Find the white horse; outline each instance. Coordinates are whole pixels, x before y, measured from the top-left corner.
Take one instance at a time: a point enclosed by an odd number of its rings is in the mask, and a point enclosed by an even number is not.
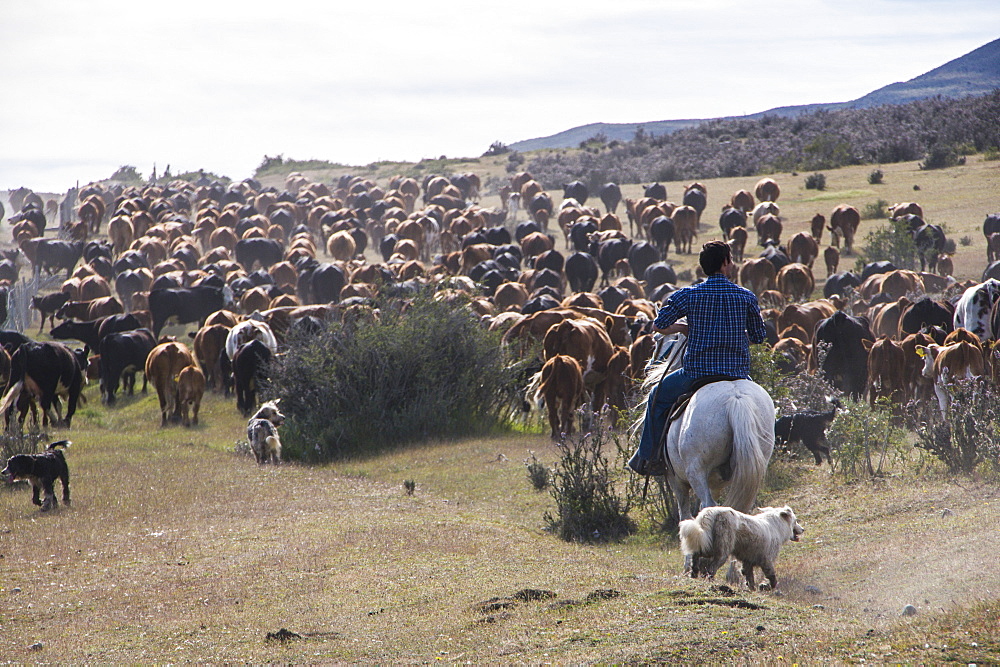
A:
[[[745,513],[752,510],[774,446],[774,423],[775,409],[772,399],[762,387],[749,380],[715,382],[704,386],[695,393],[681,417],[670,425],[665,440],[667,467],[666,481],[675,496],[680,520],[692,519],[691,495],[692,491],[702,508],[717,505],[716,494],[727,486],[726,505]],[[662,376],[679,366],[678,354],[674,358],[651,368],[643,385],[649,392],[655,391]]]

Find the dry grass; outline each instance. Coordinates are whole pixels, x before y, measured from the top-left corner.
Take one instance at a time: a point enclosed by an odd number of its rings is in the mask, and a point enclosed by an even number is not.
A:
[[[425,444],[388,455],[313,468],[296,465],[263,468],[232,452],[245,427],[231,403],[212,397],[204,412],[205,427],[158,429],[154,396],[127,401],[114,411],[89,407],[69,434],[74,506],[43,515],[31,506],[24,486],[0,491],[0,547],[3,569],[0,653],[14,661],[91,662],[425,662],[434,660],[488,662],[768,661],[877,660],[937,661],[953,655],[978,663],[1000,660],[993,637],[997,579],[991,563],[999,543],[994,530],[1000,510],[995,487],[901,470],[882,484],[844,486],[824,468],[775,462],[763,503],[790,503],[808,526],[804,543],[786,546],[777,564],[782,595],[743,592],[731,595],[682,576],[676,539],[647,528],[625,543],[599,546],[565,544],[544,531],[542,516],[553,500],[531,488],[523,462],[533,452],[547,466],[558,460],[558,449],[541,435],[525,434],[470,441]],[[527,588],[553,591],[558,597],[536,601],[500,600]],[[302,636],[285,642],[265,639],[283,627]],[[909,602],[921,611],[916,617],[901,619],[899,610]],[[412,497],[402,487],[407,479],[417,482]],[[621,596],[594,595],[608,589]]]
[[[246,430],[232,403],[209,396],[199,429],[159,428],[155,396],[122,400],[114,411],[100,406],[94,386],[71,431],[51,434],[75,440],[69,453],[74,503],[43,516],[30,504],[26,487],[0,488],[0,656],[15,662],[463,662],[789,662],[999,662],[996,527],[1000,509],[996,486],[979,480],[945,478],[916,456],[882,482],[846,485],[822,466],[774,462],[762,504],[791,504],[808,529],[803,542],[786,546],[777,563],[782,595],[725,591],[682,576],[676,537],[658,533],[646,518],[641,532],[619,545],[566,545],[545,531],[542,515],[554,502],[531,487],[523,463],[532,451],[547,466],[558,460],[557,448],[535,432],[477,440],[426,444],[385,455],[319,467],[260,467],[232,450]],[[971,158],[969,166],[921,173],[914,163],[884,166],[886,185],[867,185],[868,166],[826,172],[828,188],[818,201],[801,176],[778,175],[787,236],[842,201],[862,206],[877,199],[922,202],[929,220],[948,224],[952,237],[970,236],[975,242],[956,256],[959,277],[978,277],[986,257],[979,225],[995,205],[1000,165]],[[716,237],[715,214],[733,189],[752,186],[755,179],[710,180],[704,239]],[[536,601],[504,600],[525,589],[553,591],[558,597]],[[283,627],[301,636],[282,643],[265,638]],[[903,605],[914,604],[919,614],[901,618]],[[672,197],[682,192],[680,184],[666,184]],[[403,488],[408,479],[416,483],[413,496]]]

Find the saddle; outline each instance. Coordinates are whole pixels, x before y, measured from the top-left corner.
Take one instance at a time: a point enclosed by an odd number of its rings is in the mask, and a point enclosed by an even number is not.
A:
[[[671,470],[672,465],[667,454],[666,441],[671,424],[682,416],[691,399],[700,388],[716,382],[727,381],[735,381],[743,378],[724,375],[713,375],[696,379],[687,393],[681,395],[675,402],[668,413],[668,417],[658,446],[655,451],[659,456],[651,465],[658,470]],[[728,462],[719,468],[720,476],[727,481],[731,478],[732,471]]]

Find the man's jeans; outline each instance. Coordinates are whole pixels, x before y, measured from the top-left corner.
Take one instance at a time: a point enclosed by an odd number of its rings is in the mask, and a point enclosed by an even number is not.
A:
[[[678,369],[664,376],[656,389],[648,399],[643,428],[638,448],[628,464],[631,469],[641,474],[663,474],[661,465],[659,471],[649,468],[651,459],[660,459],[660,454],[655,451],[661,440],[670,408],[681,395],[689,391],[694,381],[685,374],[684,369]]]

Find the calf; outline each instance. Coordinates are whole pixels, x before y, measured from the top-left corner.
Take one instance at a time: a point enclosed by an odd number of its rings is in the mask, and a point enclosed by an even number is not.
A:
[[[559,354],[548,359],[541,370],[541,382],[533,400],[540,406],[543,402],[547,407],[552,439],[557,441],[561,434],[573,434],[573,412],[582,403],[584,396],[584,384],[583,375],[579,362],[571,356]]]
[[[39,311],[41,318],[39,330],[40,335],[43,330],[44,324],[47,318],[50,319],[50,326],[55,327],[54,321],[57,311],[65,304],[69,301],[70,296],[68,293],[60,291],[43,296],[35,296],[31,298],[31,307]]]
[[[104,337],[99,348],[101,360],[100,369],[100,388],[102,399],[107,405],[113,405],[120,380],[124,377],[125,389],[129,395],[134,395],[135,373],[140,370],[144,371],[147,358],[156,345],[152,332],[147,329],[138,329],[133,331],[112,333]],[[142,392],[146,393],[148,379],[144,374]]]
[[[180,410],[183,426],[198,425],[198,416],[201,402],[205,388],[205,376],[197,365],[191,365],[182,369],[176,378],[177,386],[177,402]]]
[[[916,347],[917,353],[924,358],[923,377],[934,380],[934,389],[942,415],[946,416],[949,403],[949,395],[946,385],[958,380],[969,379],[982,376],[984,371],[984,359],[982,350],[969,342],[962,341],[945,346],[936,344]]]
[[[180,415],[177,401],[177,389],[176,378],[184,367],[196,364],[193,354],[185,345],[171,341],[158,344],[148,355],[145,366],[146,377],[153,383],[158,395],[161,413],[161,426],[166,426],[169,419],[177,419]]]
[[[793,444],[800,441],[812,453],[815,459],[816,465],[821,465],[824,456],[829,463],[831,459],[831,452],[825,433],[835,417],[840,404],[835,401],[831,410],[824,413],[812,411],[797,413],[779,418],[775,423],[775,445]]]

